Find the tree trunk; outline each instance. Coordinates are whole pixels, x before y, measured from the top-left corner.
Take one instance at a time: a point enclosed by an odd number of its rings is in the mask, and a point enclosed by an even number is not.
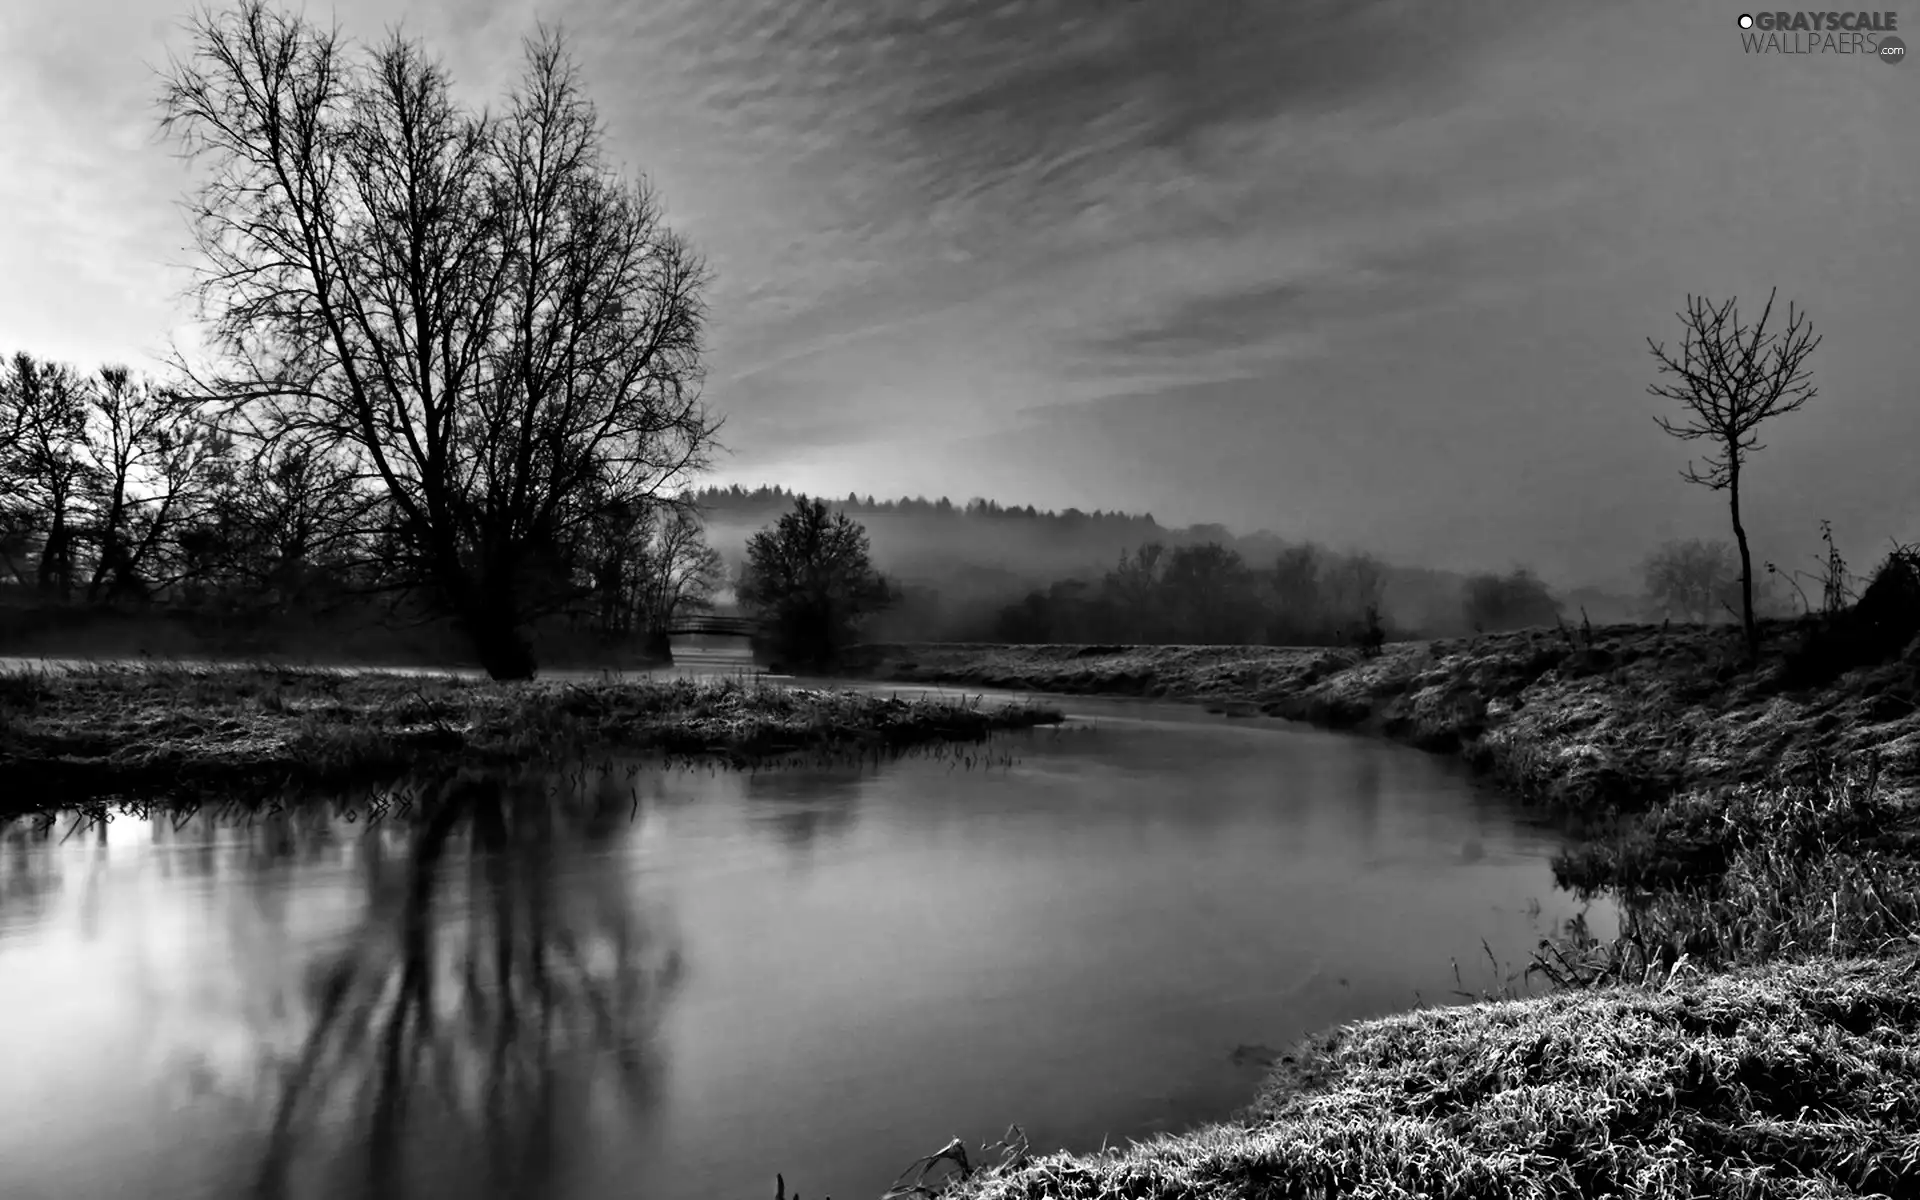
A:
[[[57,592],[62,600],[70,598],[72,575],[71,552],[72,533],[66,519],[64,499],[56,497],[51,525],[43,547],[38,572],[38,585],[42,592]]]
[[[643,646],[643,653],[650,661],[671,665],[674,661],[670,636],[662,630],[656,629],[646,635]]]
[[[1753,606],[1753,585],[1752,562],[1747,535],[1741,518],[1738,470],[1731,475],[1729,485],[1731,517],[1741,564],[1742,622],[1749,660],[1757,659],[1759,650],[1759,637]]]
[[[536,672],[536,662],[530,646],[510,605],[489,597],[475,605],[464,623],[480,664],[492,680],[500,681],[533,679]]]
[[[479,626],[472,635],[477,657],[490,679],[497,681],[530,680],[536,675],[536,663],[528,642],[518,629],[508,626]]]

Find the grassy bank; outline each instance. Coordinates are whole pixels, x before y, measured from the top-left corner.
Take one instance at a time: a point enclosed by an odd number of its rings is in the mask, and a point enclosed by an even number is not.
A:
[[[1259,713],[1381,734],[1428,749],[1461,754],[1518,793],[1587,810],[1641,809],[1678,791],[1750,781],[1811,769],[1839,755],[1878,755],[1885,785],[1898,789],[1920,784],[1920,642],[1897,660],[1848,672],[1817,686],[1794,686],[1788,666],[1795,645],[1789,629],[1776,627],[1757,666],[1744,663],[1736,630],[1611,625],[1591,632],[1533,630],[1463,639],[1393,644],[1371,660],[1354,651],[1243,647],[884,645],[861,648],[858,673],[877,679],[1078,694],[1115,694],[1197,701],[1226,713]]]
[[[980,740],[995,732],[1059,722],[1059,712],[1030,704],[1007,707],[792,688],[733,680],[499,684],[450,676],[429,677],[317,669],[108,667],[0,675],[0,809],[35,810],[114,796],[202,798],[377,783],[402,773],[447,766],[551,760],[601,752],[637,752],[747,764],[798,756],[848,758],[935,743]]]
[[[1235,1121],[1094,1154],[1046,1156],[979,1171],[949,1194],[957,1199],[1069,1198],[1418,1197],[1828,1197],[1913,1194],[1920,1185],[1920,998],[1913,952],[1863,959],[1820,959],[1769,969],[1679,978],[1663,989],[1621,988],[1415,1012],[1343,1027],[1311,1039],[1279,1064],[1256,1103]]]

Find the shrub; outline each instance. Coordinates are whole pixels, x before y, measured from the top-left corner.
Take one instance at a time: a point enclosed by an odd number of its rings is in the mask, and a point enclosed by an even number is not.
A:
[[[1857,604],[1833,614],[1805,618],[1800,643],[1787,656],[1779,677],[1784,687],[1820,687],[1852,669],[1893,661],[1920,635],[1920,546],[1896,546],[1876,572]]]

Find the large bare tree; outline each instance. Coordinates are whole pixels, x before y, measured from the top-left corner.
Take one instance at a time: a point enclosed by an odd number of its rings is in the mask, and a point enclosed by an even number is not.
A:
[[[1758,654],[1759,634],[1755,616],[1752,559],[1741,510],[1742,471],[1749,455],[1765,448],[1757,438],[1758,427],[1771,418],[1797,410],[1817,394],[1806,363],[1822,339],[1814,335],[1808,317],[1789,303],[1785,327],[1768,331],[1778,289],[1772,291],[1758,320],[1749,326],[1741,323],[1734,298],[1716,306],[1704,297],[1688,296],[1685,310],[1677,314],[1685,332],[1677,353],[1648,338],[1662,381],[1648,386],[1650,394],[1677,403],[1683,411],[1678,420],[1656,415],[1655,420],[1665,432],[1683,441],[1705,441],[1710,448],[1699,463],[1690,461],[1682,475],[1687,481],[1728,493],[1732,525],[1740,560],[1743,627],[1749,656]]]
[[[526,625],[570,598],[558,579],[570,544],[607,505],[646,503],[702,465],[715,432],[698,398],[704,266],[669,227],[650,187],[614,172],[603,152],[603,129],[559,34],[543,28],[526,42],[524,71],[497,113],[474,111],[454,100],[444,68],[398,32],[372,47],[350,44],[339,31],[245,0],[232,10],[193,17],[191,52],[171,61],[162,89],[163,127],[206,169],[190,205],[204,266],[198,292],[225,362],[207,389],[264,428],[335,450],[388,499],[401,533],[391,567],[466,628],[481,663],[493,678],[526,678],[535,670]]]

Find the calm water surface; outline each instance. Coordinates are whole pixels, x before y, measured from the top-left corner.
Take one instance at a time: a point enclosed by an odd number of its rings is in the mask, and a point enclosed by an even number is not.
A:
[[[1021,1122],[1037,1146],[1083,1149],[1226,1116],[1252,1096],[1261,1072],[1236,1047],[1280,1047],[1331,1023],[1455,999],[1454,959],[1470,990],[1497,984],[1481,941],[1510,969],[1576,904],[1554,890],[1547,860],[1561,840],[1445,761],[1380,742],[1166,706],[1072,699],[1077,728],[1006,739],[973,758],[749,774],[598,766],[562,776],[504,778],[454,790],[455,799],[375,821],[319,811],[9,827],[0,851],[0,1194],[12,1200],[222,1197],[767,1197],[777,1170],[806,1196],[874,1197],[912,1160],[958,1134],[975,1143]]]

